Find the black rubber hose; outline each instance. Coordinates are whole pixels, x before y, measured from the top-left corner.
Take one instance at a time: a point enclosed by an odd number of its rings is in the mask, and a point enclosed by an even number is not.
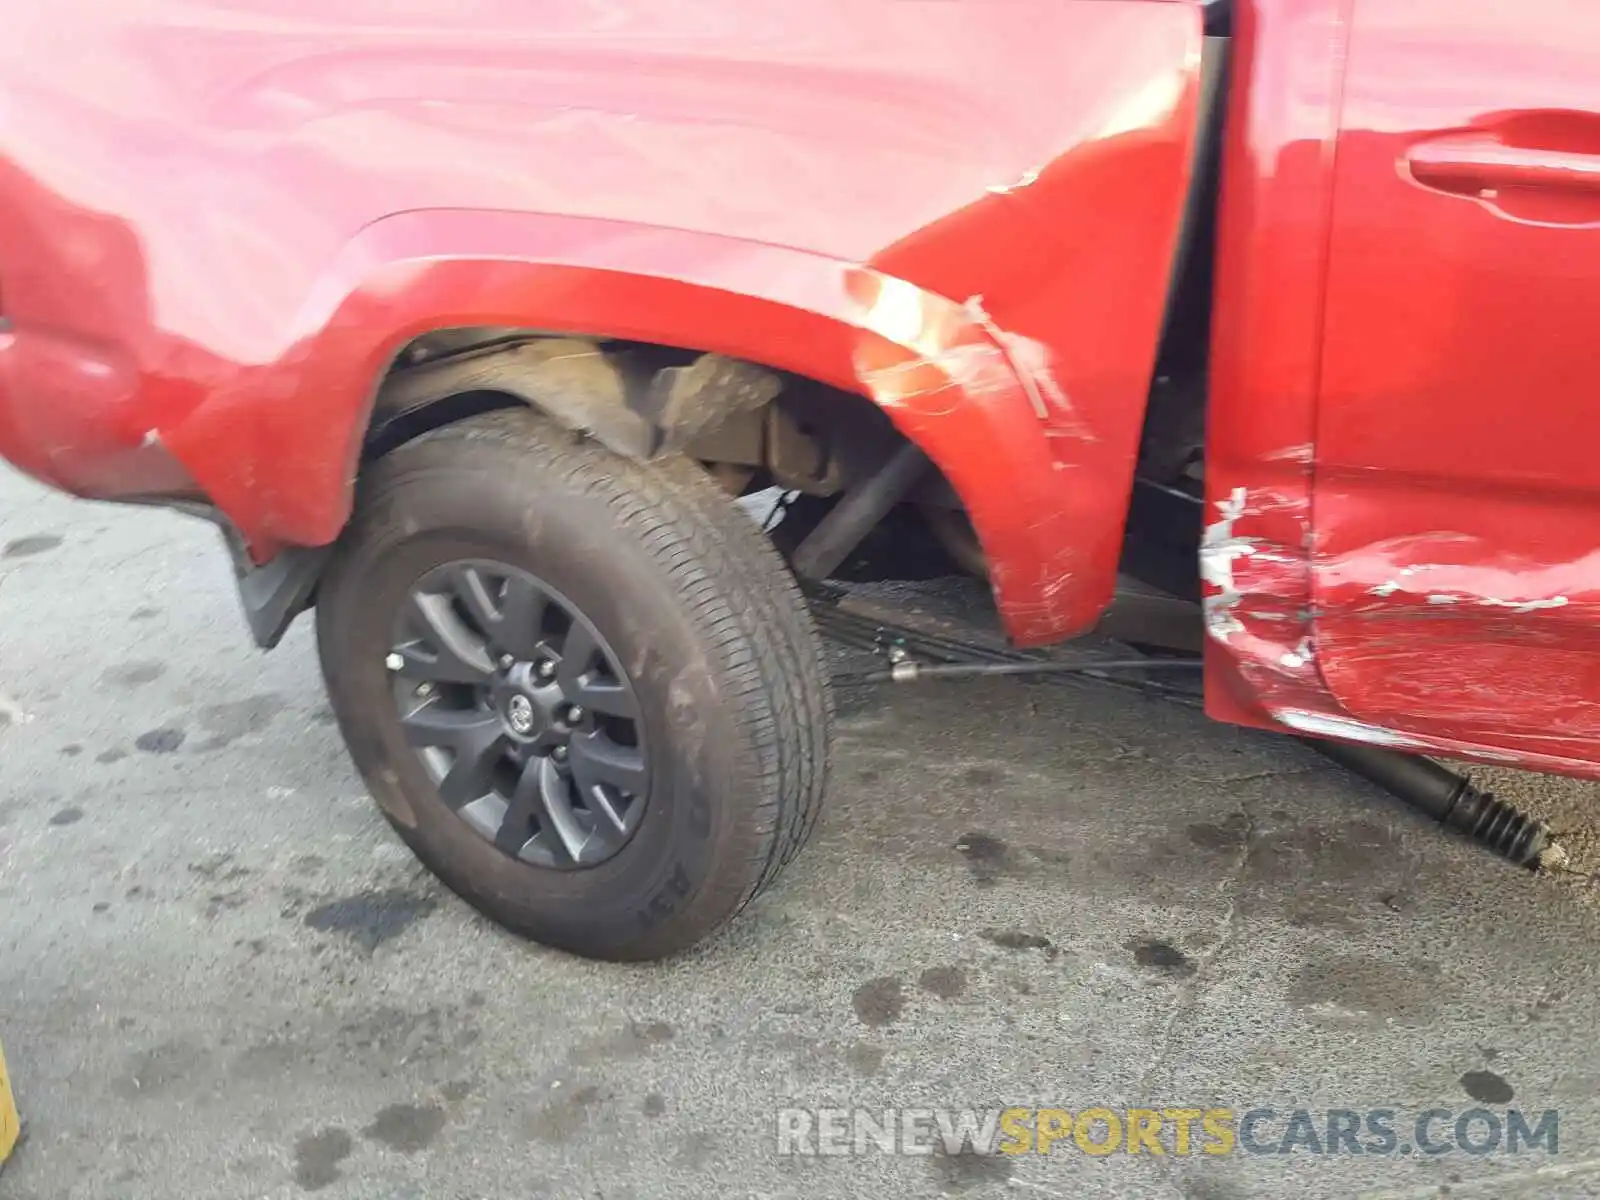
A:
[[[1491,794],[1475,787],[1464,777],[1422,757],[1383,748],[1303,738],[1317,752],[1375,783],[1448,827],[1458,830],[1518,865],[1534,867],[1551,840],[1548,827]]]

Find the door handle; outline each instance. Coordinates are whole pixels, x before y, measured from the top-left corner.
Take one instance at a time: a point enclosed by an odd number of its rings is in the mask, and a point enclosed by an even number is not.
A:
[[[1572,193],[1600,193],[1600,155],[1555,149],[1509,145],[1488,134],[1467,133],[1426,141],[1412,147],[1405,155],[1405,163],[1412,180],[1425,187],[1452,195],[1475,196],[1502,188],[1537,188]]]

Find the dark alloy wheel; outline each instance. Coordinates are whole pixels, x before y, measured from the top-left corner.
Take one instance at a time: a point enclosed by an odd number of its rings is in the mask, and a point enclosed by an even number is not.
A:
[[[528,411],[487,413],[422,435],[366,467],[359,479],[354,512],[318,587],[316,635],[330,701],[352,758],[392,827],[440,879],[490,918],[535,940],[600,959],[652,960],[685,949],[720,926],[776,879],[815,827],[827,781],[832,712],[822,648],[803,598],[777,552],[698,463],[678,458],[643,464],[620,457]]]
[[[415,584],[396,621],[388,660],[400,722],[447,806],[503,853],[538,866],[567,869],[596,865],[614,856],[638,828],[648,799],[649,767],[635,691],[618,664],[616,654],[586,618],[549,585],[514,567],[489,561],[466,561],[436,567]]]

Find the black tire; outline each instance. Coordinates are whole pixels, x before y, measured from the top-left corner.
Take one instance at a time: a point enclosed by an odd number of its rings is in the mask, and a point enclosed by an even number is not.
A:
[[[420,437],[368,468],[358,485],[356,509],[318,592],[318,646],[334,712],[354,761],[385,815],[426,866],[480,912],[519,934],[587,957],[646,961],[670,955],[699,941],[739,912],[799,850],[817,821],[828,779],[832,708],[821,643],[792,575],[760,532],[693,461],[634,464],[523,409],[481,415]],[[649,767],[649,801],[636,831],[615,856],[594,866],[564,871],[531,865],[501,851],[448,807],[403,732],[387,667],[392,621],[418,579],[441,564],[471,559],[505,563],[558,589],[611,646],[638,696]]]

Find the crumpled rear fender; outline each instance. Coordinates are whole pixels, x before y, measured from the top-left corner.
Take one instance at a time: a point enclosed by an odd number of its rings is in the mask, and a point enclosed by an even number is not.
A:
[[[1080,564],[1116,554],[1118,500],[1080,470],[1073,452],[1086,443],[1077,415],[1050,396],[1044,348],[999,329],[978,302],[958,303],[874,268],[785,248],[685,232],[507,212],[431,210],[397,214],[370,226],[348,245],[300,314],[297,350],[285,356],[279,400],[240,422],[225,406],[202,405],[158,433],[161,442],[242,531],[261,560],[287,545],[318,545],[335,539],[348,517],[356,468],[376,385],[398,351],[420,333],[453,326],[515,326],[554,333],[591,334],[693,348],[759,362],[867,395],[939,466],[965,503],[989,560],[997,600],[1009,631],[1020,644],[1050,641],[1092,623],[1109,595],[1112,576],[1085,575]],[[750,294],[752,279],[767,281],[762,294]]]

